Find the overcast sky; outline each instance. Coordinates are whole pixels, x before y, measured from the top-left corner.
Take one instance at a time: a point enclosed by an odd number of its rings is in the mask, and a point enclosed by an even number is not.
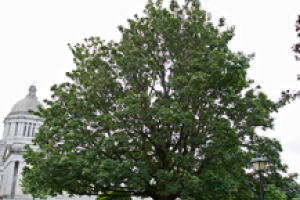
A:
[[[69,81],[64,74],[75,69],[72,59],[72,55],[66,44],[82,43],[84,38],[92,36],[99,36],[107,41],[112,39],[118,41],[121,35],[117,29],[118,24],[127,26],[127,18],[133,18],[134,13],[141,16],[147,0],[54,0],[50,1],[30,0],[12,0],[8,1],[0,1],[0,89],[1,93],[0,112],[0,119],[4,119],[16,102],[22,99],[27,95],[29,87],[34,81],[37,88],[37,95],[40,101],[51,98],[50,87],[54,84]],[[242,51],[248,54],[256,52],[256,57],[251,63],[251,67],[248,71],[249,78],[255,79],[255,84],[261,85],[263,90],[272,100],[277,101],[280,96],[281,91],[288,89],[300,89],[300,82],[296,80],[297,73],[300,73],[300,62],[294,61],[294,55],[290,48],[297,40],[294,24],[298,14],[300,14],[300,0],[294,0],[282,1],[276,0],[206,0],[202,2],[203,8],[211,13],[215,26],[219,17],[225,17],[227,25],[236,25],[236,35],[229,46],[233,51]],[[300,117],[300,99],[286,106],[276,115],[275,130],[265,131],[258,131],[258,134],[278,138],[283,146],[282,160],[290,167],[289,172],[300,172],[300,165],[299,158],[300,152],[298,124]],[[0,127],[1,139],[3,131],[3,123]],[[170,2],[165,0],[165,6]]]

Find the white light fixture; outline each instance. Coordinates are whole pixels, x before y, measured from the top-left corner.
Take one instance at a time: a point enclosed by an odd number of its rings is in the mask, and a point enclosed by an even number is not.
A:
[[[256,171],[263,171],[265,168],[265,166],[267,162],[267,160],[263,158],[260,158],[258,155],[257,157],[252,159],[250,162],[253,163],[253,166]]]

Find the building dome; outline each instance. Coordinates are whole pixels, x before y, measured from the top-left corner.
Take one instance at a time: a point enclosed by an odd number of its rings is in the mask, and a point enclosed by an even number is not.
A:
[[[23,99],[15,104],[12,109],[9,115],[16,115],[29,114],[28,111],[29,110],[37,111],[37,106],[39,105],[43,106],[42,105],[38,99],[37,100],[36,93],[36,86],[31,85],[29,89],[29,94]]]

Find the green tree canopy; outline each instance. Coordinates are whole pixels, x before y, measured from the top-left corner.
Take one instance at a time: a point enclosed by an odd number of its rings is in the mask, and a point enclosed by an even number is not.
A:
[[[129,20],[129,27],[118,26],[123,36],[120,42],[111,41],[107,43],[98,37],[85,38],[85,43],[69,46],[74,56],[75,70],[65,74],[73,81],[52,86],[52,100],[44,100],[48,107],[33,113],[45,119],[34,140],[34,144],[40,146],[40,151],[33,151],[28,145],[24,158],[29,167],[24,167],[22,184],[25,193],[31,193],[34,197],[55,196],[65,191],[70,194],[81,195],[99,195],[98,198],[107,197],[150,197],[156,200],[195,199],[207,200],[248,199],[259,197],[259,188],[256,175],[245,171],[251,167],[249,161],[257,154],[267,156],[270,164],[264,174],[264,183],[273,184],[277,187],[288,187],[288,183],[293,181],[297,174],[293,174],[283,178],[281,172],[286,172],[287,166],[281,164],[279,153],[283,149],[277,140],[256,135],[255,128],[260,127],[264,130],[272,128],[274,119],[269,114],[276,112],[289,102],[289,96],[283,91],[279,102],[273,102],[261,91],[259,86],[251,87],[254,81],[246,78],[246,71],[250,66],[249,62],[255,56],[232,52],[227,45],[234,35],[234,27],[224,27],[224,18],[220,19],[218,26],[214,26],[210,20],[210,15],[200,8],[199,2],[195,0],[186,0],[184,5],[179,6],[175,0],[171,1],[169,8],[163,8],[161,0],[146,5],[144,18],[136,16]]]

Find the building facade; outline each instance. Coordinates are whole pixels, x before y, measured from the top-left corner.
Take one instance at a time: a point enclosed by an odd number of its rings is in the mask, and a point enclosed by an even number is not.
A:
[[[29,109],[36,111],[38,105],[41,105],[36,96],[36,86],[30,86],[28,95],[23,99],[15,104],[11,111],[4,120],[4,126],[3,137],[0,141],[0,194],[2,199],[33,199],[28,195],[22,194],[22,189],[20,186],[20,180],[22,177],[21,173],[22,169],[25,165],[25,162],[22,156],[24,153],[24,145],[28,144],[32,144],[32,140],[39,127],[43,124],[43,119],[28,113]]]

